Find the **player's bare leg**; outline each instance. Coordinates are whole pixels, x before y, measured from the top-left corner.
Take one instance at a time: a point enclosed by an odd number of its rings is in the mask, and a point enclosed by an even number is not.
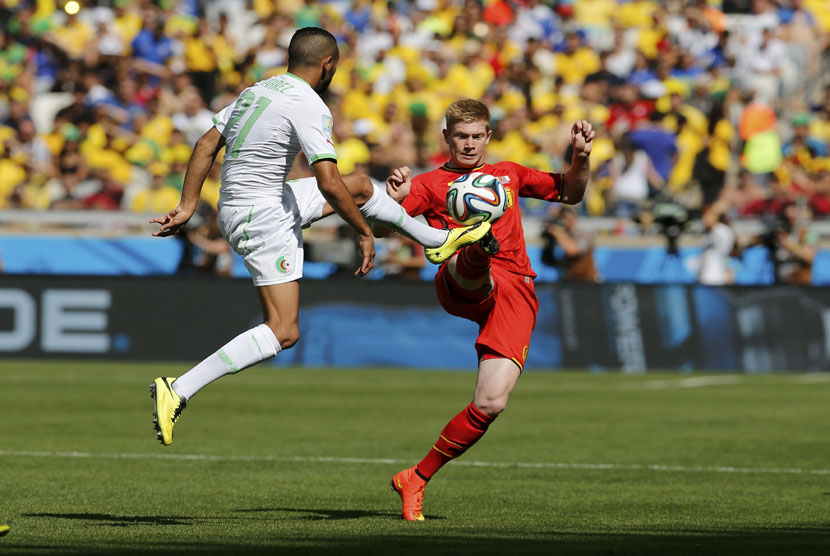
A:
[[[233,374],[274,356],[280,351],[294,345],[299,337],[298,317],[299,307],[299,283],[295,281],[287,283],[262,286],[257,288],[265,322],[237,336],[179,378],[167,377],[158,377],[151,386],[151,393],[154,400],[154,426],[163,445],[172,444],[172,430],[187,402],[200,390],[212,382],[228,374]]]
[[[462,249],[451,258],[447,264],[447,271],[448,285],[453,292],[462,298],[476,301],[485,299],[493,292],[494,284],[491,274],[491,266],[490,257],[479,244],[474,244]]]
[[[497,417],[505,408],[509,398],[521,374],[521,369],[512,359],[500,358],[486,358],[480,361],[473,403],[481,412],[493,418]]]

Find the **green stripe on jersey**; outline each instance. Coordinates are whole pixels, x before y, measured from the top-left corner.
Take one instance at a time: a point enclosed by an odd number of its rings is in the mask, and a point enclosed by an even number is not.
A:
[[[335,154],[320,154],[322,155],[318,155],[311,157],[310,162],[311,163],[313,163],[319,160],[324,159],[329,159],[334,161],[337,162],[337,158]]]

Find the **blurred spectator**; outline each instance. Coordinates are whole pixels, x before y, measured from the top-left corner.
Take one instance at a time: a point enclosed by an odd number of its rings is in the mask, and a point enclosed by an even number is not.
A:
[[[183,109],[172,114],[171,119],[173,125],[175,129],[179,130],[184,134],[187,144],[192,147],[201,136],[213,126],[213,119],[214,113],[207,109],[203,102],[201,97],[197,94],[195,89],[191,89],[192,93],[185,93],[184,98]]]
[[[232,268],[233,258],[230,247],[221,234],[218,222],[218,215],[215,209],[206,203],[200,202],[194,215],[186,226],[185,233],[177,235],[176,239],[183,243],[182,255],[176,273],[185,274],[199,274],[204,273],[222,276],[229,276]]]
[[[790,203],[784,207],[781,219],[781,229],[776,230],[778,249],[774,255],[776,259],[776,281],[780,283],[810,285],[812,278],[812,268],[816,252],[816,245],[818,241],[818,236],[808,228],[812,218],[812,211],[809,205],[800,206],[795,203]]]
[[[117,210],[121,208],[121,203],[124,192],[124,184],[113,177],[110,172],[104,170],[104,174],[101,185],[98,191],[86,197],[83,201],[83,208],[97,210]]]
[[[816,253],[817,235],[808,228],[812,218],[812,209],[805,203],[786,202],[782,204],[778,212],[768,214],[765,231],[750,242],[750,246],[760,245],[767,249],[776,284],[786,284],[809,285],[812,279],[812,267]]]
[[[656,170],[647,153],[643,150],[637,149],[627,133],[621,139],[618,146],[618,153],[611,162],[610,170],[611,188],[611,204],[614,215],[625,218],[632,218],[638,215],[651,195],[651,189],[658,190],[662,188],[664,182],[662,177]]]
[[[423,254],[423,247],[419,244],[399,234],[395,234],[386,240],[386,255],[383,261],[385,273],[387,277],[398,277],[410,280],[416,280],[420,279],[420,270],[424,268],[426,259]]]
[[[161,214],[167,213],[178,205],[181,196],[180,191],[165,184],[165,177],[169,171],[169,166],[161,162],[157,162],[152,164],[150,170],[152,177],[150,188],[143,189],[136,194],[130,205],[130,210],[134,212]]]
[[[729,264],[730,257],[737,255],[736,251],[737,243],[736,234],[729,221],[728,214],[729,205],[725,200],[719,199],[705,210],[703,214],[703,221],[706,231],[703,241],[697,274],[699,282],[705,285],[718,286],[732,284],[734,280],[734,274]]]
[[[137,68],[158,77],[163,77],[167,75],[166,63],[173,56],[173,41],[164,34],[164,22],[160,15],[153,10],[149,9],[145,11],[141,29],[135,37],[131,45]]]
[[[748,89],[755,91],[759,98],[767,101],[771,101],[778,97],[781,90],[781,77],[786,68],[787,60],[787,50],[783,43],[775,37],[771,28],[764,28],[761,32],[760,43],[750,48],[744,49],[741,53],[740,65],[746,68],[746,84]]]
[[[658,112],[652,112],[648,124],[643,124],[628,134],[630,141],[635,148],[646,152],[655,170],[663,182],[667,181],[677,159],[678,151],[675,135],[666,130],[662,124],[663,115]]]
[[[699,185],[702,195],[702,205],[707,206],[715,202],[720,196],[725,184],[726,174],[732,162],[731,150],[734,139],[734,129],[731,123],[725,117],[722,102],[714,102],[708,116],[708,127],[702,148],[698,153],[695,158],[692,170],[692,178]]]
[[[566,206],[556,207],[553,217],[547,221],[542,237],[544,244],[542,258],[542,262],[550,266],[554,266],[560,269],[564,280],[586,282],[596,282],[600,279],[593,258],[593,251],[594,243],[591,235],[579,229],[576,213],[572,208]],[[562,257],[556,254],[561,249]]]

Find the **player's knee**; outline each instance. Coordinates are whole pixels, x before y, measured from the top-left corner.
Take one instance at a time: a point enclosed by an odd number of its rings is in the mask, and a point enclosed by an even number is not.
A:
[[[374,195],[374,187],[371,180],[368,175],[359,172],[355,172],[344,177],[344,181],[353,197],[356,204],[361,205],[367,202]]]
[[[358,187],[356,195],[356,203],[361,204],[365,203],[373,196],[375,191],[371,179],[366,174],[357,174],[359,177]]]
[[[294,346],[298,341],[300,336],[299,327],[295,325],[296,326],[289,327],[283,330],[278,337],[282,350],[288,349]]]
[[[474,402],[474,405],[483,413],[491,417],[496,417],[506,408],[508,397],[506,396],[483,396]]]
[[[295,345],[299,339],[300,336],[299,327],[296,323],[292,325],[286,326],[279,323],[270,323],[266,323],[271,329],[279,344],[281,350],[289,349]]]

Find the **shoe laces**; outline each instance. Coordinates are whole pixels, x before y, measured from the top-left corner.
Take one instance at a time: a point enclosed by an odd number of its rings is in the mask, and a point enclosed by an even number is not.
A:
[[[178,405],[174,410],[173,416],[172,417],[172,421],[175,423],[178,418],[186,406],[186,401],[183,397]]]
[[[415,496],[418,507],[420,509],[422,505],[423,501],[424,493],[426,482],[416,479],[417,485],[418,485],[415,489]]]

